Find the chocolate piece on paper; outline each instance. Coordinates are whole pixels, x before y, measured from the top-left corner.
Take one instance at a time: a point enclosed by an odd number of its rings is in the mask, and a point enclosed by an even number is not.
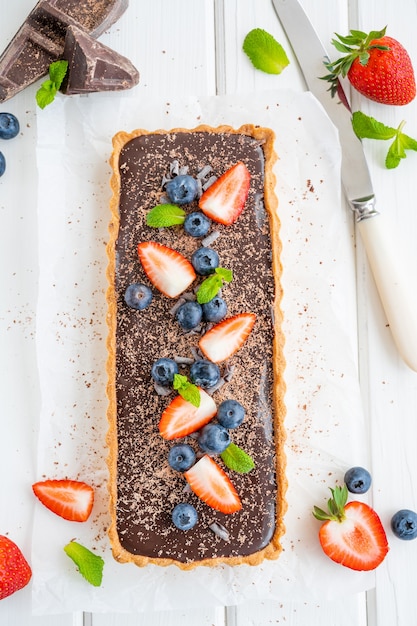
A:
[[[67,30],[63,58],[68,61],[68,70],[61,89],[64,94],[71,95],[102,91],[113,91],[129,89],[136,85],[139,80],[139,72],[127,58],[101,43],[80,29],[71,25]]]
[[[0,57],[0,102],[4,102],[29,85],[48,74],[49,65],[61,57],[64,49],[66,33],[69,26],[74,26],[81,28],[95,37],[99,36],[119,18],[128,7],[128,0],[40,0],[28,16],[21,27]]]

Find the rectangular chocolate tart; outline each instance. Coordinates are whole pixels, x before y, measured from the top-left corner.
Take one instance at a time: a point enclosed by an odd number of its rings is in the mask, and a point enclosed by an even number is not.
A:
[[[115,560],[144,566],[150,563],[164,565],[175,564],[183,569],[222,563],[254,565],[279,557],[284,526],[286,480],[285,476],[284,437],[285,391],[280,279],[281,275],[278,203],[274,190],[275,178],[272,169],[277,157],[274,150],[274,133],[269,129],[246,125],[239,128],[202,126],[192,129],[120,132],[113,138],[111,219],[108,251],[108,410],[109,430],[107,435],[111,524],[109,534]],[[242,348],[225,363],[220,364],[223,373],[233,371],[233,376],[211,395],[217,405],[232,397],[246,408],[246,416],[242,424],[231,432],[233,442],[253,458],[254,467],[249,473],[239,473],[224,466],[219,456],[213,457],[230,479],[241,499],[242,508],[230,515],[212,508],[187,489],[184,476],[170,467],[167,454],[176,441],[165,441],[158,429],[159,418],[176,392],[167,397],[156,394],[151,376],[151,366],[158,358],[195,357],[200,335],[182,331],[171,311],[177,300],[165,296],[151,285],[139,261],[137,247],[140,242],[154,241],[176,250],[188,259],[202,243],[200,239],[186,235],[181,225],[168,228],[150,228],[146,222],[147,213],[162,201],[164,182],[176,164],[196,178],[209,165],[211,176],[220,176],[240,160],[250,171],[250,187],[243,211],[233,225],[212,223],[210,233],[218,236],[210,245],[220,256],[220,266],[233,271],[233,280],[223,288],[222,296],[228,303],[228,317],[249,311],[257,316],[254,328]],[[127,306],[123,297],[127,286],[137,281],[152,287],[153,300],[147,309],[139,311]],[[176,529],[170,517],[176,503],[191,502],[198,512],[198,523],[188,531]],[[199,209],[196,201],[181,207],[188,212]],[[185,440],[197,449],[196,439],[189,435]],[[225,534],[213,532],[213,523],[218,524]],[[190,292],[199,284],[198,277]]]

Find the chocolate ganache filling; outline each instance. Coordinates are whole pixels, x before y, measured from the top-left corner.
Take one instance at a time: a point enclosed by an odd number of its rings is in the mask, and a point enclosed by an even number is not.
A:
[[[261,550],[271,541],[276,522],[277,481],[275,446],[276,438],[282,436],[274,430],[274,370],[273,366],[274,322],[272,311],[278,288],[273,273],[269,216],[264,203],[264,155],[261,143],[253,137],[243,134],[202,131],[145,134],[132,138],[121,150],[119,161],[120,178],[119,230],[116,242],[116,267],[115,286],[117,301],[116,341],[117,459],[117,500],[116,523],[120,543],[129,553],[156,559],[170,559],[184,563],[209,559],[246,556]],[[249,195],[243,212],[232,226],[212,224],[211,230],[220,234],[211,245],[219,253],[220,266],[233,270],[233,281],[223,288],[222,296],[227,302],[229,316],[244,312],[256,313],[256,324],[246,343],[226,364],[234,368],[232,379],[212,394],[216,404],[230,398],[238,400],[247,410],[243,424],[230,432],[233,442],[253,457],[255,468],[245,475],[225,468],[242,501],[242,510],[228,516],[211,508],[185,489],[186,482],[181,474],[170,468],[167,460],[169,449],[176,443],[163,440],[158,430],[160,416],[174,395],[162,397],[155,392],[151,376],[151,365],[160,357],[193,357],[200,335],[182,331],[171,311],[175,301],[153,290],[153,300],[145,311],[136,311],[124,303],[124,293],[128,285],[135,282],[150,284],[144,273],[137,255],[137,246],[140,241],[154,240],[177,250],[189,260],[202,241],[186,235],[182,226],[160,229],[146,226],[146,214],[161,201],[163,177],[169,174],[170,164],[175,160],[194,177],[208,164],[212,174],[218,177],[238,161],[244,161],[251,174]],[[171,521],[172,510],[178,502],[190,502],[197,508],[199,519],[197,525],[189,531],[178,530]],[[227,542],[208,528],[215,521],[226,527],[229,537]],[[196,201],[183,207],[187,211],[199,210]],[[188,437],[184,439],[198,451],[196,438]],[[189,375],[186,365],[180,372]],[[219,456],[215,460],[224,467]]]

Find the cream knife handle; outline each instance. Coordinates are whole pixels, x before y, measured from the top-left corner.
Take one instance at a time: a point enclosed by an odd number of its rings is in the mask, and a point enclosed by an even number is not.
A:
[[[417,281],[410,276],[410,269],[403,258],[402,252],[395,238],[391,227],[383,216],[375,212],[371,216],[364,219],[358,219],[358,225],[375,281],[391,332],[400,354],[405,362],[412,370],[417,371],[417,300],[416,296],[417,286]]]

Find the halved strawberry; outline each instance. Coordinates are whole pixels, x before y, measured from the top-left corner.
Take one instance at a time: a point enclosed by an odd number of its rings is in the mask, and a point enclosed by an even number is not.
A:
[[[83,482],[72,480],[65,479],[61,480],[49,480],[38,482],[32,485],[33,492],[44,505],[53,512],[66,520],[82,522],[87,520],[92,510],[94,499],[94,491],[91,486]]]
[[[325,522],[321,527],[319,533],[320,542],[325,553],[334,561],[354,570],[366,571],[375,569],[384,559],[389,549],[386,534],[378,515],[370,506],[362,502],[352,501],[347,504],[348,491],[345,484],[344,488],[336,486],[335,489],[330,489],[333,497],[328,501],[328,513],[315,506],[313,513],[316,518]]]
[[[202,336],[199,342],[200,349],[209,360],[215,363],[221,362],[227,359],[240,349],[248,337],[254,325],[256,319],[256,315],[252,313],[241,313],[222,321],[214,326]]]
[[[206,215],[215,221],[227,225],[229,225],[236,221],[243,209],[248,195],[250,184],[250,174],[246,166],[243,162],[239,161],[215,181],[202,195],[199,201],[199,206]]]
[[[242,504],[234,486],[227,475],[217,463],[210,456],[205,455],[188,470],[184,474],[186,479],[193,492],[203,501],[213,508],[226,514],[234,513],[242,508]]]
[[[217,408],[213,398],[199,387],[200,395],[200,404],[198,408],[178,394],[171,402],[162,414],[159,424],[159,430],[162,437],[167,440],[183,437],[200,429],[212,419],[217,412]]]
[[[175,250],[156,242],[151,241],[147,242],[142,242],[138,244],[138,255],[144,270],[149,279],[156,288],[168,297],[175,298],[189,287],[196,277],[196,274],[192,265],[185,257]]]

